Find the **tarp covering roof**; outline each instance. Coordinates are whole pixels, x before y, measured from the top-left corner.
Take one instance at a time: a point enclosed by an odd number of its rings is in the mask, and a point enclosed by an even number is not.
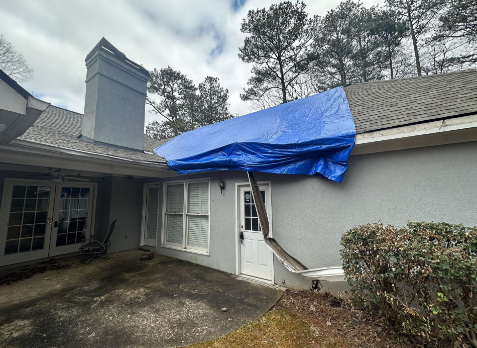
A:
[[[319,175],[337,182],[342,181],[347,168],[347,161],[355,142],[355,126],[343,88],[339,87],[319,94],[225,121],[200,128],[180,135],[154,150],[156,154],[166,159],[169,167],[181,174],[211,171],[239,170],[285,174]]]

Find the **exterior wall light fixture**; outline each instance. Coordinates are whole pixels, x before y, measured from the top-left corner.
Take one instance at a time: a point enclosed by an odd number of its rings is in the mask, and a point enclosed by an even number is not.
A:
[[[221,179],[219,179],[218,184],[219,187],[220,189],[222,195],[222,192],[225,188],[225,182]]]

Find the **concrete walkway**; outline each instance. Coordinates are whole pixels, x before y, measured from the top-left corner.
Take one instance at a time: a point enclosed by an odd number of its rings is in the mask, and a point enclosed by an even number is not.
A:
[[[37,348],[56,347],[80,348],[89,347],[163,347],[182,346],[215,338],[231,332],[267,311],[282,295],[281,291],[237,280],[233,275],[197,265],[158,255],[152,260],[139,262],[141,251],[129,251],[114,254],[105,262],[92,265],[85,265],[75,262],[70,268],[38,274],[32,278],[6,285],[0,285],[0,347],[8,348],[19,347]],[[228,308],[225,313],[221,308]]]

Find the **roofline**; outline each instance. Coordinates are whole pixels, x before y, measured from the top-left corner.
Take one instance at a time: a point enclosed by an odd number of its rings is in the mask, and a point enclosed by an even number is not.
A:
[[[477,141],[477,113],[459,117],[443,119],[399,127],[385,129],[361,134],[357,134],[355,145],[351,155],[359,155],[372,153],[392,151],[457,143]]]
[[[55,167],[76,170],[90,171],[103,173],[128,175],[159,178],[176,176],[177,174],[168,168],[166,162],[160,162],[138,161],[107,155],[96,154],[80,151],[64,149],[56,147],[17,139],[6,145],[0,145],[1,154],[0,161],[6,163],[47,167]]]
[[[22,96],[24,99],[28,99],[28,97],[35,97],[32,95],[26,90],[22,87],[13,79],[7,74],[2,70],[0,68],[0,79],[1,79],[6,82],[9,86]]]
[[[382,80],[378,80],[368,81],[364,82],[350,83],[342,87],[346,90],[349,87],[354,87],[364,85],[373,84],[377,84],[381,83],[386,84],[393,83],[397,81],[410,80],[419,79],[438,78],[442,78],[443,75],[448,75],[461,74],[466,73],[475,72],[477,69],[473,68],[462,70],[441,73],[439,74],[432,74],[417,76],[415,76],[400,78]]]
[[[155,165],[167,165],[166,161],[155,162],[153,161],[135,160],[106,154],[102,154],[85,151],[68,149],[50,145],[24,140],[16,139],[11,142],[11,144],[16,145],[32,148],[48,150],[53,152],[71,155],[79,155],[90,158],[99,158],[103,160],[106,159],[138,164]]]

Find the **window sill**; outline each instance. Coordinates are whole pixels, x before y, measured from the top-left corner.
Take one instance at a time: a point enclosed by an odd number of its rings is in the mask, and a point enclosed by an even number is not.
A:
[[[202,250],[196,249],[185,249],[181,247],[172,245],[169,245],[165,244],[167,245],[162,245],[163,248],[176,250],[179,251],[185,252],[202,255],[206,256],[210,256],[209,251]]]

